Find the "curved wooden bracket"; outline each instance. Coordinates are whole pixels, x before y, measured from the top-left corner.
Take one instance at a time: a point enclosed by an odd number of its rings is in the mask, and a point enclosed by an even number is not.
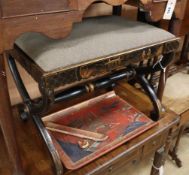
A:
[[[89,6],[95,2],[99,2],[99,0],[78,0],[78,10],[86,10]],[[125,4],[125,2],[128,0],[100,0],[100,2],[103,2],[112,6],[117,6]]]
[[[42,33],[47,36],[54,39],[64,38],[65,37],[71,32],[73,23],[82,21],[83,11],[71,11],[73,12],[55,13],[51,14],[39,15],[23,17],[5,19],[2,21],[3,31],[2,46],[3,45],[1,50],[9,50],[13,48],[14,43],[15,39],[19,37],[22,34],[28,32],[35,32]],[[15,32],[10,32],[13,31]],[[0,46],[1,48],[1,43]]]
[[[154,111],[152,111],[151,116],[151,117],[154,121],[158,121],[160,119],[163,109],[161,103],[157,97],[154,91],[150,85],[148,81],[145,76],[146,75],[137,75],[137,79],[142,87],[149,97],[152,102],[154,109]]]

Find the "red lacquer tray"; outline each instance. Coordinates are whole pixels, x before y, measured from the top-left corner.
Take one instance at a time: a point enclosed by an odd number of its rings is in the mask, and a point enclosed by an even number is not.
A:
[[[81,167],[110,151],[114,149],[124,143],[130,140],[156,125],[158,123],[153,121],[141,112],[116,95],[114,91],[102,95],[94,98],[58,112],[52,114],[43,118],[44,123],[51,122],[64,126],[68,126],[72,128],[78,128],[87,131],[91,131],[95,133],[100,133],[108,137],[103,141],[96,141],[84,138],[69,135],[53,131],[49,131],[53,139],[53,141],[60,155],[62,161],[65,167],[69,169],[76,169]],[[86,147],[82,148],[79,143],[87,143]]]

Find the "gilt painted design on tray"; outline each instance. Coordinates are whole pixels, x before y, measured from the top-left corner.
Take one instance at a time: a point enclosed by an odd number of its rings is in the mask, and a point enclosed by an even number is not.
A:
[[[69,108],[61,111],[55,114],[48,116],[43,119],[44,123],[48,126],[48,122],[53,123],[61,127],[58,129],[62,129],[65,131],[63,133],[53,129],[49,128],[50,132],[54,139],[55,146],[56,146],[60,154],[62,160],[65,166],[69,169],[75,169],[85,165],[95,159],[112,150],[131,139],[137,136],[143,132],[157,124],[118,96],[112,91],[108,93],[92,99]],[[100,135],[103,139],[99,141],[96,137]],[[75,137],[74,132],[81,134],[76,136]],[[88,135],[91,135],[92,139],[88,139]],[[86,133],[84,131],[90,131],[85,135],[81,135]]]

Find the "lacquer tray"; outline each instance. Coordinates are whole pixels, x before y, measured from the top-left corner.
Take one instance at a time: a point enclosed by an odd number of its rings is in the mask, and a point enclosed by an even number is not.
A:
[[[141,112],[115,94],[116,92],[112,91],[105,94],[81,103],[60,111],[52,114],[43,118],[45,125],[48,123],[52,123],[60,125],[92,132],[102,134],[107,138],[102,141],[97,141],[80,137],[77,137],[72,135],[49,130],[49,132],[53,139],[55,146],[59,153],[61,159],[65,167],[69,169],[76,169],[81,167],[114,149],[124,143],[132,139],[137,136],[156,125],[158,123],[153,121]]]

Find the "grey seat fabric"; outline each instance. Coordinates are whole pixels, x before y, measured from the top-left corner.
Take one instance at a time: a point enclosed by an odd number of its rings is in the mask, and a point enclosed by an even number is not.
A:
[[[112,54],[144,46],[153,44],[167,40],[175,38],[176,37],[168,32],[150,25],[139,22],[129,20],[121,17],[115,16],[108,16],[102,17],[92,18],[86,19],[81,23],[74,24],[73,29],[70,35],[63,39],[57,40],[51,39],[41,34],[37,33],[27,33],[23,35],[16,40],[16,45],[20,48],[38,65],[45,71],[51,71],[56,69],[73,65],[80,63]]]

